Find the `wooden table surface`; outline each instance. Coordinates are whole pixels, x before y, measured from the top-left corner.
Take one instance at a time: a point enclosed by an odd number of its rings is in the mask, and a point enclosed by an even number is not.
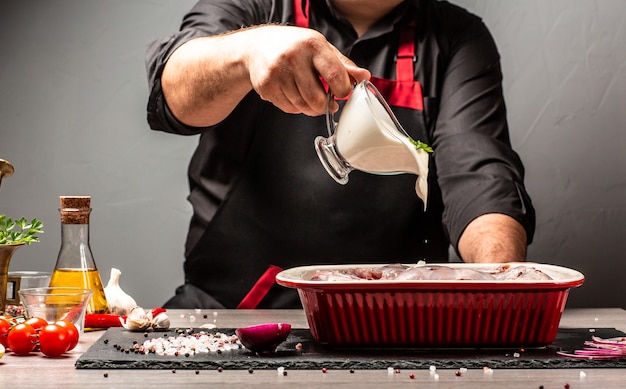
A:
[[[385,370],[360,370],[353,372],[342,370],[317,371],[307,370],[292,370],[283,375],[274,370],[256,370],[250,374],[247,370],[200,370],[104,370],[76,369],[73,364],[83,352],[102,335],[102,330],[84,333],[77,348],[61,358],[47,358],[38,353],[27,356],[16,356],[8,352],[0,361],[0,388],[94,388],[113,387],[117,388],[206,387],[217,384],[232,387],[263,387],[278,386],[306,388],[332,385],[347,388],[378,387],[448,388],[545,388],[582,388],[604,389],[613,388],[626,388],[626,369],[608,368],[576,369],[494,369],[491,375],[485,374],[482,369],[471,369],[459,376],[455,376],[455,370],[437,370],[439,377],[436,381],[428,370],[407,370],[391,375]],[[207,310],[197,311],[169,310],[173,327],[197,327],[205,323],[215,323],[218,327],[233,328],[268,322],[289,322],[295,328],[308,328],[305,316],[301,310]],[[626,332],[626,311],[619,309],[568,309],[563,314],[560,326],[564,328],[590,328],[611,327]]]

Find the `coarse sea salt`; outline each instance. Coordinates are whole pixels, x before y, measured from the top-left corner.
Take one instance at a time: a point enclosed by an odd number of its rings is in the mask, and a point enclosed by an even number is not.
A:
[[[198,353],[220,352],[229,351],[233,349],[238,349],[243,347],[236,335],[229,335],[218,332],[216,333],[209,333],[202,331],[203,332],[166,337],[159,337],[147,340],[142,345],[142,351],[144,354],[153,353],[160,355],[167,355],[171,356],[178,355],[194,355]]]

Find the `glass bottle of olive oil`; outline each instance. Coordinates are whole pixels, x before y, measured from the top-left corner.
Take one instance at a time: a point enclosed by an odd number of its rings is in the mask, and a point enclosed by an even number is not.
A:
[[[91,211],[90,204],[91,196],[60,196],[61,228],[61,245],[56,264],[50,280],[50,287],[76,287],[91,289],[93,293],[87,308],[87,313],[108,313],[108,306],[104,292],[102,281],[94,260],[89,241],[89,216]]]

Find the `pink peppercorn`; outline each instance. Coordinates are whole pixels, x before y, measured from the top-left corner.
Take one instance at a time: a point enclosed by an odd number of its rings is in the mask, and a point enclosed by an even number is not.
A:
[[[409,376],[410,379],[415,379],[415,376],[412,372]]]

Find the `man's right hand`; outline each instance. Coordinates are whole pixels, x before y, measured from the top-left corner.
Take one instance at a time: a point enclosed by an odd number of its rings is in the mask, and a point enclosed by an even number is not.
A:
[[[343,55],[318,32],[310,29],[288,26],[264,25],[217,36],[194,39],[185,43],[172,54],[164,70],[162,78],[163,91],[169,107],[177,118],[188,125],[201,127],[215,124],[224,119],[247,93],[254,89],[262,99],[270,102],[287,113],[302,113],[313,117],[326,113],[326,94],[320,78],[324,79],[333,94],[340,98],[348,95],[354,82],[359,82],[370,77],[369,71],[358,67],[349,59]],[[331,108],[333,112],[337,107],[333,100]]]
[[[283,26],[265,26],[249,30],[245,33],[256,36],[254,40],[264,44],[251,43],[247,57],[247,66],[252,87],[263,99],[269,101],[287,113],[302,113],[312,116],[324,114],[326,110],[326,93],[320,81],[320,77],[326,82],[334,95],[341,98],[347,96],[350,92],[352,83],[370,78],[369,71],[358,67],[329,43],[323,35],[314,30],[303,28]],[[332,109],[337,109],[336,105]]]

